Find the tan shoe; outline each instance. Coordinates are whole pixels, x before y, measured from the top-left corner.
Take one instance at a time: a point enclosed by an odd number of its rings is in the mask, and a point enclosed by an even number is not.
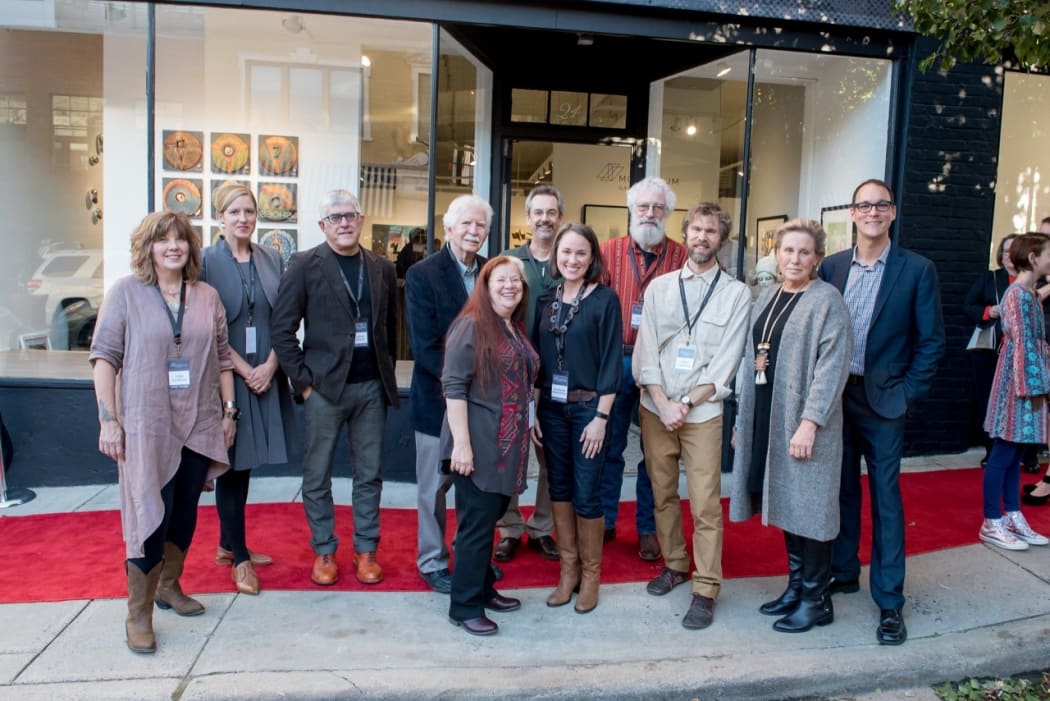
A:
[[[382,569],[377,561],[375,552],[356,553],[352,561],[356,571],[357,579],[362,583],[368,585],[375,585],[383,581],[383,576]]]
[[[241,593],[251,595],[257,595],[260,590],[259,581],[254,569],[252,562],[249,560],[242,563],[233,568],[231,577],[237,589]]]
[[[218,545],[215,558],[215,564],[219,566],[232,566],[234,563],[234,553]],[[255,566],[261,566],[273,564],[273,558],[265,554],[249,551],[251,563]]]
[[[155,594],[154,601],[157,607],[163,610],[171,609],[181,616],[194,616],[203,614],[205,610],[204,604],[186,595],[181,587],[180,578],[183,571],[186,552],[180,549],[172,542],[166,542],[164,558]]]
[[[142,654],[153,654],[156,650],[156,641],[152,623],[155,590],[161,573],[162,563],[158,563],[148,574],[144,574],[139,568],[129,562],[125,562],[128,590],[128,615],[126,621],[126,632],[127,646],[131,651]]]
[[[335,584],[338,580],[338,566],[335,560],[335,553],[329,554],[317,555],[312,569],[311,578],[314,583],[323,586],[329,586]]]

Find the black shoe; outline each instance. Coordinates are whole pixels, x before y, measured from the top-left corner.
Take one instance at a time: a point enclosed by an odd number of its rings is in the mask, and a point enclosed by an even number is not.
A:
[[[545,559],[554,561],[558,561],[560,558],[556,543],[550,535],[545,535],[535,538],[530,537],[527,541],[529,548],[539,553]]]
[[[482,636],[495,635],[499,629],[496,623],[484,616],[460,621],[449,618],[450,623],[456,626],[461,627],[467,632],[473,635]]]
[[[779,616],[784,616],[792,613],[798,608],[801,601],[801,584],[793,588],[790,584],[778,598],[764,603],[760,606],[759,611],[762,615]]]
[[[509,612],[521,609],[521,601],[515,598],[502,596],[497,592],[485,602],[484,607],[487,609],[500,612]]]
[[[1023,467],[1024,472],[1029,473],[1038,473],[1040,470],[1040,465],[1037,461],[1036,463],[1024,464]]]
[[[650,595],[661,596],[668,594],[675,587],[689,580],[691,575],[687,572],[678,571],[664,566],[663,571],[648,583],[646,590]]]
[[[857,579],[847,580],[838,580],[833,578],[829,588],[829,593],[833,595],[836,594],[847,594],[859,592],[859,582]]]
[[[514,557],[518,548],[521,544],[521,538],[506,537],[499,540],[494,550],[493,558],[499,562],[510,562]]]
[[[419,572],[420,576],[431,590],[439,593],[446,594],[451,593],[451,574],[447,568],[429,572]]]
[[[614,525],[613,527],[605,528],[603,535],[603,542],[607,543],[612,541],[616,539],[616,529]]]
[[[882,609],[880,612],[880,621],[877,631],[877,639],[880,645],[899,645],[905,642],[907,638],[907,630],[902,617],[900,609]]]
[[[811,601],[801,600],[793,612],[773,623],[773,629],[779,632],[794,633],[801,633],[809,631],[813,626],[822,626],[830,624],[834,621],[834,611],[830,595],[826,595],[820,601]]]

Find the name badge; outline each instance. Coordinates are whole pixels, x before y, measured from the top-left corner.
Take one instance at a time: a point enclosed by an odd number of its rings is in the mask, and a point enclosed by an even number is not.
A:
[[[685,375],[690,373],[693,369],[696,356],[696,348],[689,346],[678,346],[675,359],[675,370],[676,374]]]
[[[528,414],[528,426],[531,431],[534,428],[536,423],[536,405],[534,399],[530,399],[529,403]]]
[[[357,321],[355,324],[355,339],[354,348],[368,348],[368,325],[366,321]]]
[[[630,321],[631,328],[636,330],[640,327],[642,314],[642,303],[637,302],[632,305]]]
[[[563,403],[567,403],[568,397],[569,376],[567,372],[555,372],[552,376],[551,399],[556,402]]]
[[[170,389],[188,389],[190,386],[190,365],[188,359],[180,358],[169,359],[167,364],[168,372],[168,383]]]
[[[253,354],[257,353],[257,328],[253,326],[249,326],[245,328],[245,350],[246,354]]]

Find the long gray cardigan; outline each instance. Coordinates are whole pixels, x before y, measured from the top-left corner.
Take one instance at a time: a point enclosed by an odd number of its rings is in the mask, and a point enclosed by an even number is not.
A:
[[[761,504],[762,522],[811,539],[826,541],[836,538],[839,528],[839,493],[842,452],[842,393],[848,377],[852,343],[850,317],[841,295],[832,285],[817,279],[805,291],[786,322],[777,354],[770,422],[770,434]],[[755,514],[757,507],[747,489],[755,411],[754,343],[748,342],[738,378],[740,401],[736,424],[736,444],[729,516],[732,521],[743,521]],[[808,460],[796,460],[789,455],[789,441],[803,419],[810,419],[818,425],[812,457]],[[778,288],[765,289],[752,308],[752,323],[771,302]]]

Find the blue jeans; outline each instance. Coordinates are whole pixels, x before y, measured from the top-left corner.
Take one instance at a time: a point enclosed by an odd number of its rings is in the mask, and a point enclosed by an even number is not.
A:
[[[983,478],[983,516],[988,519],[1000,519],[1004,511],[1009,512],[1021,510],[1019,501],[1021,464],[1023,455],[1030,445],[1010,442],[996,437],[993,441]]]
[[[632,356],[626,354],[623,359],[623,372],[621,386],[611,410],[608,431],[608,448],[601,479],[600,494],[606,529],[615,528],[617,518],[625,466],[624,453],[628,440],[630,426],[638,405],[640,392],[632,376]],[[636,491],[636,528],[639,535],[656,534],[653,491],[644,461],[644,447],[640,439],[639,445],[643,455],[637,466]]]
[[[607,428],[606,439],[600,452],[592,458],[586,458],[583,454],[580,438],[585,427],[594,419],[597,408],[597,398],[588,401],[562,404],[548,399],[541,399],[537,417],[543,436],[543,445],[548,467],[548,482],[552,502],[571,502],[578,517],[586,519],[602,518],[602,509],[599,494],[599,488],[610,433]]]

